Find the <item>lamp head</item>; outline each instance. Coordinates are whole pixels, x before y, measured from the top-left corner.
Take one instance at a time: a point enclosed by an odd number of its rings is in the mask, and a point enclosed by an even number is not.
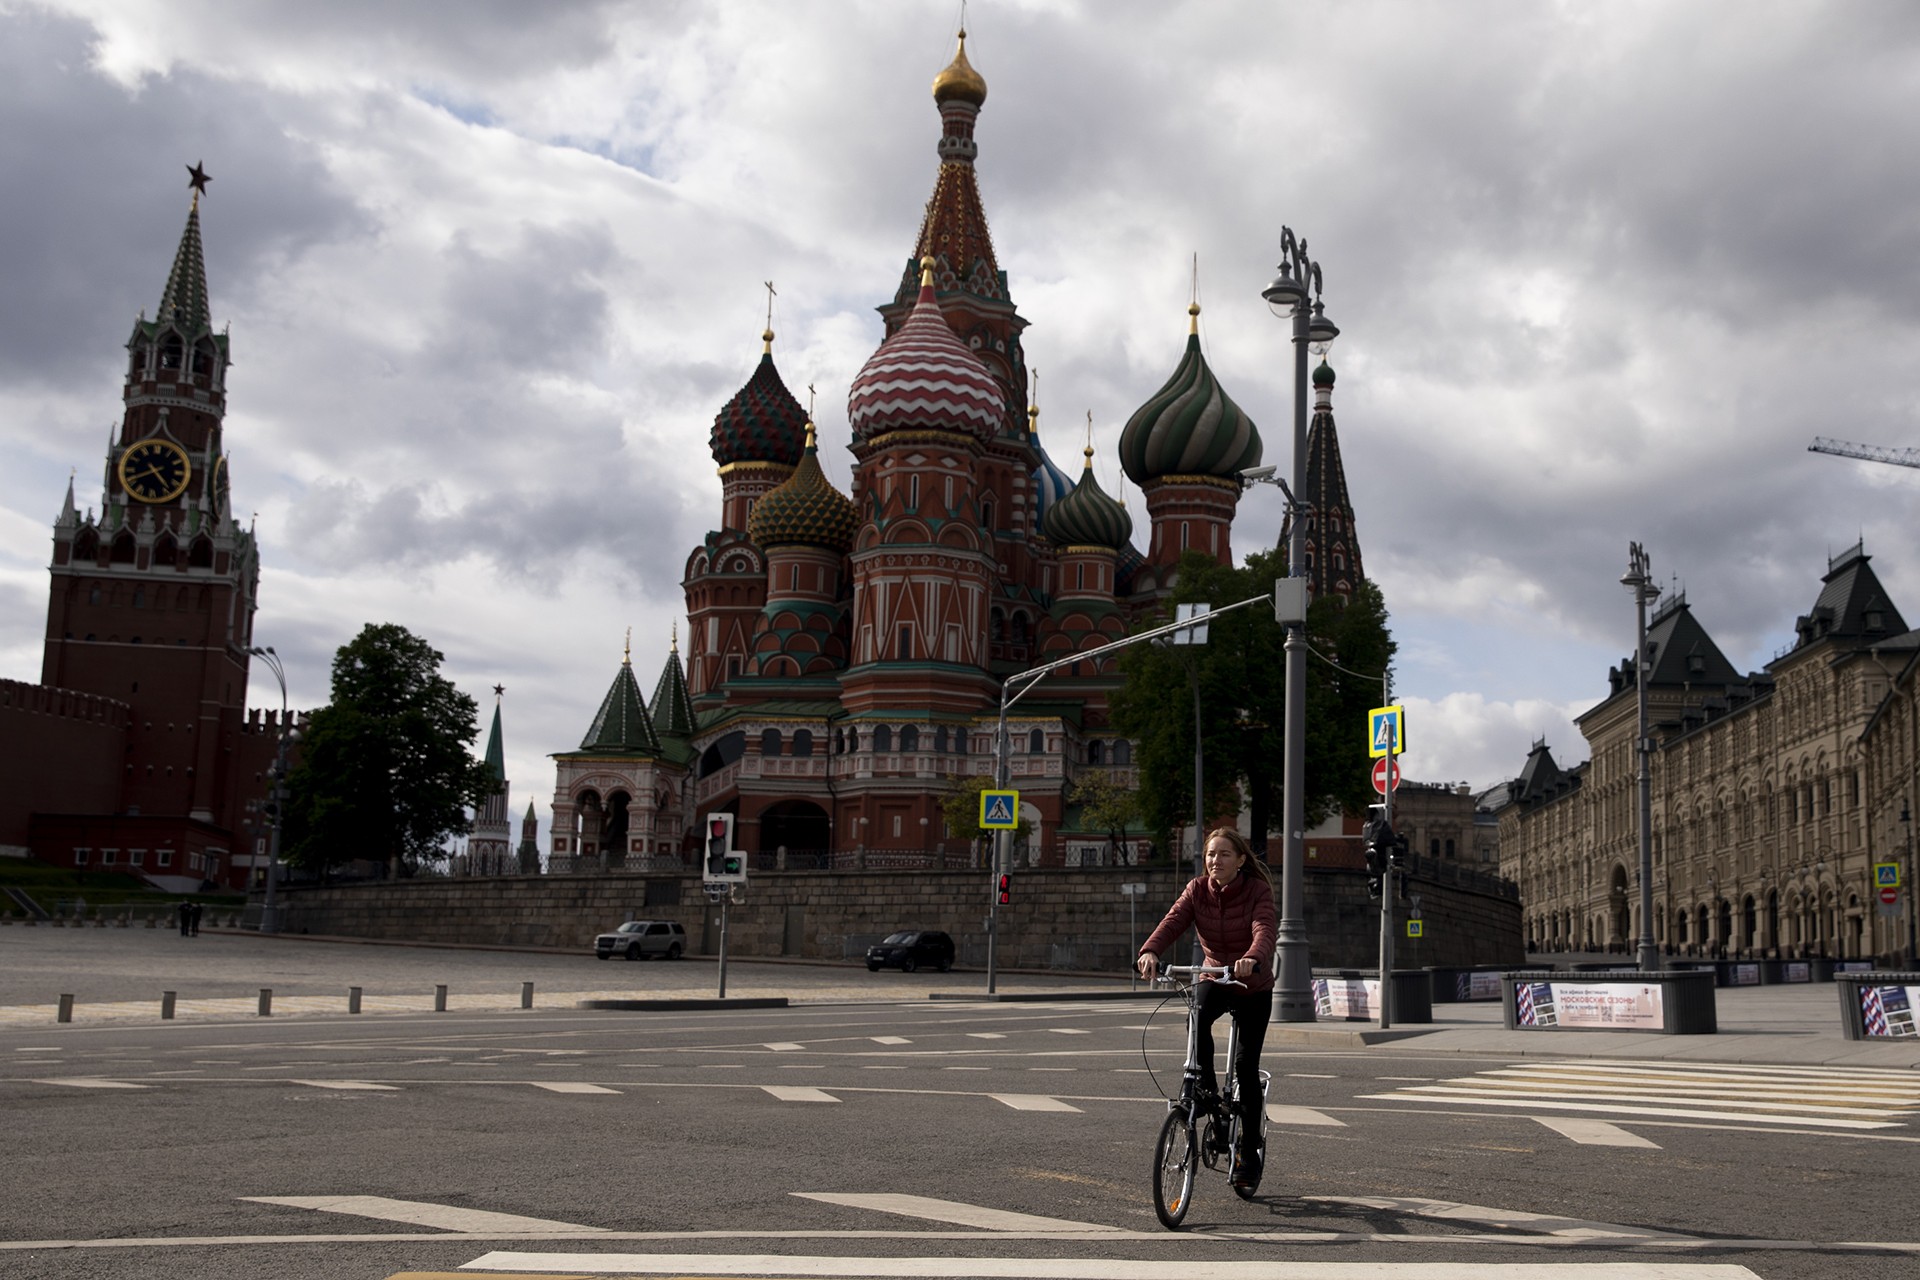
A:
[[[1307,293],[1304,283],[1295,279],[1289,262],[1283,261],[1279,266],[1279,273],[1261,293],[1275,315],[1282,318],[1291,318],[1297,308],[1305,304]]]
[[[1309,326],[1309,343],[1319,349],[1320,353],[1324,356],[1325,350],[1338,335],[1340,330],[1324,313],[1324,304],[1316,299],[1312,306],[1312,315]]]

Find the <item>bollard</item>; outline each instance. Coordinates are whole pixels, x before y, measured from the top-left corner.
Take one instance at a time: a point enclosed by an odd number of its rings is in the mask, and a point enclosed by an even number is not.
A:
[[[258,1011],[259,1016],[271,1016],[272,988],[259,988]]]
[[[533,1001],[534,983],[530,981],[522,982],[520,1009],[529,1009],[533,1008]]]
[[[176,992],[163,990],[160,1016],[162,1020],[171,1020],[175,1018]]]
[[[149,912],[146,917],[146,927],[150,929],[157,927],[159,917],[157,913]]]
[[[362,988],[358,986],[350,986],[348,998],[348,1014],[357,1014],[361,1013]]]
[[[59,996],[59,1003],[57,1017],[57,1021],[61,1023],[71,1023],[74,1001],[74,995],[64,993]]]
[[[435,989],[434,1012],[446,1012],[447,1002],[447,993],[448,989],[446,984],[437,984]]]

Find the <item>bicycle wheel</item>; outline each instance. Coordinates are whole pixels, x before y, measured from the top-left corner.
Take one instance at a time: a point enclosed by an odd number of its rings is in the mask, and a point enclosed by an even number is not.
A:
[[[1169,1230],[1178,1229],[1190,1205],[1198,1160],[1194,1129],[1189,1112],[1175,1109],[1167,1115],[1158,1139],[1154,1175],[1155,1208],[1160,1221]]]

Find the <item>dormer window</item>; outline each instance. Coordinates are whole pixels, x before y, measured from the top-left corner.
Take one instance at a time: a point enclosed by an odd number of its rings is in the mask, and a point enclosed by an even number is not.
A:
[[[1868,610],[1865,614],[1865,629],[1870,632],[1878,632],[1883,631],[1885,626],[1883,613],[1879,610]]]
[[[1704,656],[1697,654],[1691,654],[1688,659],[1688,671],[1690,676],[1699,676],[1704,674],[1705,668]]]

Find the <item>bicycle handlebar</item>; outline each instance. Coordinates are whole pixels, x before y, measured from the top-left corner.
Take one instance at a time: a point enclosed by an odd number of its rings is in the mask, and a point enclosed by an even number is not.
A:
[[[1156,981],[1173,982],[1182,977],[1212,976],[1223,985],[1247,986],[1244,982],[1231,976],[1231,970],[1229,966],[1199,965],[1197,966],[1162,966],[1156,977]]]

